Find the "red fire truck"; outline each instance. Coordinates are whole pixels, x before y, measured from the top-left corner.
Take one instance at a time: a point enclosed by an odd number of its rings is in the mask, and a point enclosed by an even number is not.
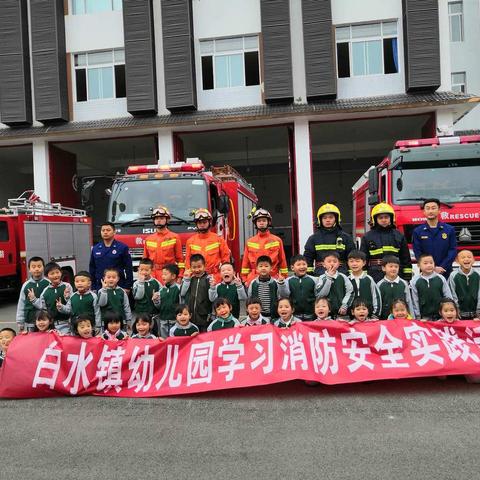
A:
[[[353,185],[353,212],[354,226],[353,231],[357,241],[368,231],[371,207],[380,202],[388,202],[395,210],[397,227],[404,233],[410,245],[412,241],[412,232],[417,225],[425,221],[420,205],[425,198],[438,198],[442,202],[440,220],[448,223],[455,227],[459,249],[469,248],[473,252],[478,263],[480,259],[480,134],[472,136],[459,136],[397,141],[394,148],[378,166],[373,166]]]
[[[61,265],[65,281],[73,282],[73,276],[76,271],[88,269],[92,240],[92,228],[91,221],[84,210],[64,207],[59,204],[52,204],[44,202],[32,191],[27,191],[15,199],[8,199],[8,207],[0,209],[0,291],[17,289],[27,277],[28,273],[27,265],[28,259],[34,256],[41,256],[46,262],[55,261]]]
[[[247,237],[253,236],[253,227],[248,215],[257,201],[253,188],[235,169],[229,166],[206,168],[197,157],[186,161],[163,165],[158,164],[133,166],[128,167],[125,175],[116,178],[111,189],[108,213],[108,218],[117,227],[117,238],[129,246],[135,270],[143,254],[144,237],[156,231],[150,216],[153,207],[159,204],[167,206],[172,215],[168,228],[180,234],[183,246],[188,238],[195,232],[195,226],[193,222],[193,212],[199,208],[207,208],[212,212],[214,219],[212,230],[227,240],[235,262],[238,267]]]

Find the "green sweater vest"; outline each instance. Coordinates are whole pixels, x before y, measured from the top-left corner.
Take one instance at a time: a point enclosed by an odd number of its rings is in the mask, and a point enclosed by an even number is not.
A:
[[[232,307],[232,313],[235,318],[238,318],[240,313],[240,302],[238,296],[238,290],[236,285],[232,283],[228,284],[221,282],[217,287],[217,291],[218,297],[226,298],[231,301]]]
[[[159,318],[163,320],[175,320],[175,311],[176,307],[180,302],[180,290],[178,285],[175,282],[173,285],[161,287],[160,295]]]
[[[453,284],[458,301],[460,312],[476,312],[478,303],[478,296],[480,280],[480,275],[474,271],[469,276],[459,273],[457,273],[453,279]]]
[[[60,298],[63,305],[66,305],[67,301],[65,299],[64,294],[67,287],[67,283],[62,283],[57,287],[48,286],[43,292],[42,296],[44,300],[46,308],[53,317],[55,322],[63,322],[68,321],[70,316],[67,314],[59,312],[56,305],[57,299]]]
[[[393,282],[388,282],[386,281],[379,284],[379,288],[382,300],[382,308],[381,319],[387,319],[391,311],[391,307],[394,300],[401,299],[407,302],[406,290],[407,286],[402,282],[397,283]],[[413,316],[413,311],[409,313]]]
[[[24,308],[25,312],[24,319],[25,317],[25,322],[30,324],[34,323],[35,314],[37,310],[28,297],[28,290],[33,289],[36,298],[40,298],[41,294],[50,283],[45,277],[40,280],[36,281],[32,279],[25,283],[22,291],[22,295],[24,295]]]
[[[428,281],[423,278],[419,278],[416,283],[420,313],[421,318],[438,318],[439,314],[439,308],[440,302],[443,297],[443,283],[441,278],[437,277],[433,277]]]
[[[288,284],[290,292],[290,297],[292,301],[296,315],[308,315],[314,318],[315,291],[316,283],[312,277],[306,275],[302,277],[293,276],[288,278]]]
[[[160,291],[161,286],[157,280],[153,278],[149,280],[144,282],[144,296],[140,299],[135,299],[135,313],[146,313],[152,315],[159,313],[155,305],[152,300],[153,293]],[[132,290],[135,290],[136,286],[135,284]]]
[[[76,292],[70,297],[71,313],[72,318],[76,317],[79,315],[90,315],[95,320],[94,297],[92,292],[88,292],[82,295]]]
[[[110,288],[106,289],[107,293],[107,304],[101,308],[100,306],[102,323],[103,324],[106,312],[114,312],[121,316],[124,322],[126,321],[124,307],[124,297],[125,293],[123,289],[118,287],[114,289]]]

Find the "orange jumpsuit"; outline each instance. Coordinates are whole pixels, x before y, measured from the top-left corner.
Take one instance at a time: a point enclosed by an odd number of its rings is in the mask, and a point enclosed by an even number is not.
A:
[[[277,277],[279,273],[286,278],[288,272],[288,268],[282,240],[277,236],[268,232],[260,232],[256,235],[248,239],[244,252],[242,263],[241,274],[242,280],[248,284],[257,276],[256,271],[256,262],[259,256],[267,256],[271,258],[272,264],[271,277]]]
[[[185,263],[186,269],[190,269],[190,257],[194,254],[200,254],[205,258],[206,264],[206,272],[214,276],[217,283],[221,280],[220,273],[220,264],[222,263],[231,261],[231,252],[225,240],[212,231],[207,233],[196,233],[186,241],[186,246]]]
[[[154,262],[154,266],[152,276],[161,282],[162,282],[162,270],[165,264],[177,264],[180,270],[180,278],[183,274],[183,270],[185,267],[182,251],[182,246],[180,236],[166,228],[158,232],[150,235],[146,238],[144,246],[144,258],[149,258]]]

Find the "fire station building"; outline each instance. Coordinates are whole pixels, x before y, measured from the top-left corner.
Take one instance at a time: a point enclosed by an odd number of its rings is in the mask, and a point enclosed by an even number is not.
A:
[[[467,38],[457,1],[425,0],[1,0],[0,11],[0,204],[31,187],[43,199],[72,206],[81,206],[80,178],[97,177],[92,200],[95,223],[106,219],[110,177],[132,165],[175,162],[196,156],[207,165],[232,165],[254,186],[261,204],[274,215],[274,233],[281,235],[289,253],[301,249],[312,230],[317,207],[324,202],[335,202],[342,211],[343,226],[350,232],[352,220],[351,187],[370,166],[379,163],[398,139],[430,137],[440,133],[454,133],[456,123],[465,120],[480,98],[459,85],[452,67],[452,42],[458,41],[459,27]]]

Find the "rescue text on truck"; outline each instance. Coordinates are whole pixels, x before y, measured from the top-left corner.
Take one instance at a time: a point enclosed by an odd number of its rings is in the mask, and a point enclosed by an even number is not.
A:
[[[239,173],[229,166],[206,168],[199,159],[186,159],[188,161],[171,164],[137,165],[128,167],[125,175],[117,177],[112,185],[107,218],[116,225],[118,239],[127,244],[130,248],[135,268],[143,254],[143,244],[146,236],[156,231],[151,218],[152,208],[157,205],[164,205],[169,209],[171,216],[169,228],[180,235],[184,246],[188,237],[196,233],[193,214],[196,209],[205,208],[211,210],[214,220],[211,229],[227,240],[235,262],[240,266],[240,256],[243,252],[246,239],[254,232],[247,217],[257,199],[252,187]]]
[[[383,201],[392,205],[395,211],[397,227],[404,233],[410,245],[413,231],[417,225],[425,221],[420,206],[426,198],[438,198],[442,203],[440,221],[451,224],[455,229],[459,249],[471,249],[478,262],[480,258],[480,135],[473,136],[444,137],[398,141],[385,159],[377,166],[371,167],[353,187],[354,223],[354,231],[357,239],[364,235],[369,228],[370,210],[376,204]]]

